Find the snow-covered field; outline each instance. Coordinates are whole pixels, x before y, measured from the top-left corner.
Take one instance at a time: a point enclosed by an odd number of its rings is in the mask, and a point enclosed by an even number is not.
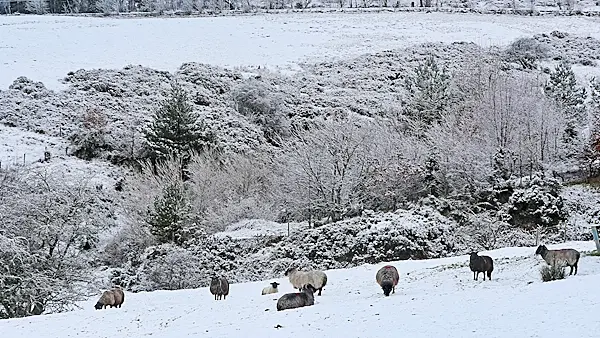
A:
[[[284,14],[230,17],[129,19],[43,16],[0,16],[0,88],[6,89],[17,76],[26,76],[36,81],[42,81],[48,88],[61,88],[60,81],[68,72],[83,68],[120,68],[128,64],[139,64],[158,69],[173,71],[184,62],[193,61],[225,66],[268,66],[288,70],[297,69],[297,62],[341,58],[403,47],[414,43],[441,41],[471,41],[485,46],[506,44],[519,37],[556,30],[600,38],[600,19],[581,17],[536,17],[430,13],[368,13],[354,14],[332,13]]]
[[[278,280],[283,283],[279,295],[260,296],[260,291],[269,281],[231,285],[230,296],[224,301],[214,301],[207,288],[189,290],[128,294],[122,309],[93,310],[96,297],[81,304],[83,308],[74,312],[0,321],[0,331],[3,337],[91,337],[162,337],[167,338],[190,337],[392,337],[404,336],[409,337],[598,337],[597,306],[600,302],[600,294],[593,289],[600,281],[600,257],[582,256],[578,275],[560,281],[541,283],[538,269],[544,264],[540,257],[533,255],[535,248],[505,248],[486,252],[496,260],[492,281],[473,281],[466,256],[431,260],[393,262],[402,274],[397,293],[385,298],[374,279],[377,269],[386,264],[364,265],[353,269],[328,271],[328,284],[314,306],[281,312],[276,312],[276,300],[282,293],[292,291],[291,285],[284,277]],[[585,252],[594,249],[593,242],[573,242],[549,248],[572,247]]]

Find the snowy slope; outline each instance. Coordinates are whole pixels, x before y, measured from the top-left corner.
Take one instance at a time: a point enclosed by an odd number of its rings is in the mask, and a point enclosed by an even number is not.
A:
[[[336,58],[344,58],[393,49],[424,42],[470,41],[486,46],[509,43],[516,38],[556,30],[600,38],[600,25],[597,18],[575,17],[539,17],[430,13],[367,13],[355,14],[333,13],[298,13],[232,17],[122,19],[55,16],[0,16],[0,88],[5,89],[19,76],[26,76],[36,81],[41,81],[49,88],[61,88],[59,82],[68,72],[84,68],[121,68],[128,64],[139,64],[157,69],[173,71],[184,62],[195,61],[224,66],[271,66],[295,70],[299,61],[321,61]]]
[[[328,285],[313,307],[279,312],[275,308],[278,295],[260,296],[260,291],[269,281],[231,285],[230,296],[224,301],[214,301],[206,288],[190,290],[127,294],[123,309],[93,310],[94,298],[82,304],[84,309],[68,313],[0,321],[0,331],[3,337],[127,337],[131,338],[144,337],[295,337],[467,337],[597,337],[597,306],[600,302],[600,294],[594,291],[600,280],[600,258],[585,256],[581,258],[579,274],[562,281],[543,283],[539,280],[538,268],[544,264],[540,258],[533,255],[535,248],[506,248],[488,252],[495,260],[495,270],[492,281],[473,281],[466,256],[432,260],[395,262],[401,273],[401,281],[396,293],[386,299],[374,279],[377,269],[385,264],[359,266],[353,269],[328,271]],[[572,247],[581,250],[592,250],[592,242],[575,242],[552,247]],[[282,277],[281,292],[291,292],[291,285]]]

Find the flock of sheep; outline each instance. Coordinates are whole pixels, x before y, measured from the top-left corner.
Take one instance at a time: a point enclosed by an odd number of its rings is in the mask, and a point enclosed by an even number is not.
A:
[[[301,292],[285,294],[278,299],[277,306],[278,311],[314,305],[314,293],[318,291],[319,297],[327,283],[327,276],[324,272],[316,270],[310,271],[300,271],[296,268],[290,268],[285,273],[293,287]],[[540,245],[536,251],[536,255],[540,254],[547,264],[554,266],[570,266],[570,276],[574,271],[577,275],[578,262],[580,258],[580,253],[573,249],[548,250],[546,246]],[[385,296],[395,293],[395,289],[399,281],[399,272],[393,265],[387,265],[378,270],[375,277],[376,281],[382,289]],[[484,273],[484,282],[487,276],[490,281],[493,270],[493,259],[488,256],[479,256],[476,251],[470,254],[469,266],[474,276],[474,280],[478,280],[479,273]],[[109,307],[121,307],[124,301],[124,293],[120,287],[116,287],[111,290],[105,291],[95,306],[96,310]],[[216,300],[225,299],[229,292],[229,283],[226,278],[214,276],[211,280],[209,290]],[[268,286],[262,289],[262,295],[273,294],[278,292],[279,283],[273,282]]]

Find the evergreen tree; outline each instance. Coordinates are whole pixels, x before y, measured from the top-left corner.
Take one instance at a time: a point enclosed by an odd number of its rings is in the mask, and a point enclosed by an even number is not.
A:
[[[181,182],[176,182],[168,185],[164,188],[161,195],[156,196],[153,206],[154,207],[148,218],[151,233],[155,236],[160,243],[172,243],[177,245],[181,245],[191,238],[195,234],[196,226],[193,220],[191,204],[185,184]]]
[[[440,173],[439,174],[440,169],[438,161],[435,154],[431,154],[425,162],[424,169],[423,183],[427,194],[437,197],[441,195],[443,189],[442,187],[442,183],[439,177]]]
[[[586,93],[585,89],[578,86],[574,73],[569,64],[564,62],[559,64],[551,74],[545,89],[547,95],[553,99],[564,115],[566,125],[563,134],[563,141],[569,145],[573,145],[576,141],[578,137],[578,130],[585,119],[585,103]]]
[[[409,105],[406,114],[426,124],[431,124],[432,122],[440,119],[447,107],[450,100],[450,76],[446,68],[439,66],[433,57],[429,57],[415,68],[412,74],[408,76],[405,83],[409,96]]]
[[[207,131],[203,122],[199,120],[198,114],[194,112],[193,107],[189,102],[187,95],[183,88],[177,84],[173,84],[169,97],[163,101],[159,109],[154,113],[153,120],[149,126],[145,131],[144,135],[150,152],[151,158],[155,160],[163,160],[171,155],[177,158],[187,159],[191,152],[203,152],[215,146],[215,138],[213,134]]]

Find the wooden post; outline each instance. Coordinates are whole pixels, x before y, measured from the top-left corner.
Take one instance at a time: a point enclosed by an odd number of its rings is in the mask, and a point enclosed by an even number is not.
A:
[[[594,226],[596,225],[592,226],[592,232],[593,236],[597,251],[600,252],[600,244],[598,232],[598,226]]]

